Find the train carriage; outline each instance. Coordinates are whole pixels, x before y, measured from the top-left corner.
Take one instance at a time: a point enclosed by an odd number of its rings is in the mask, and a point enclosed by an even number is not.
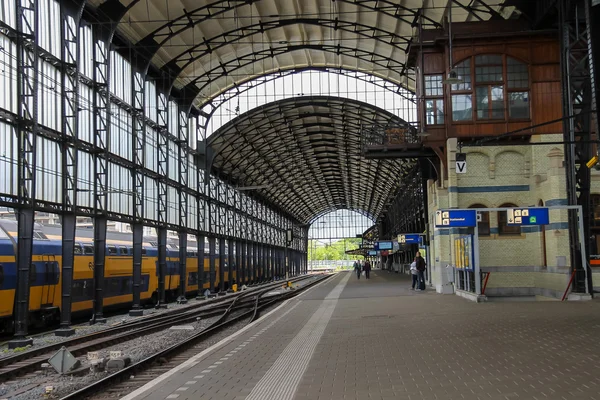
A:
[[[41,324],[59,320],[61,306],[62,258],[62,245],[59,227],[49,227],[36,224],[30,273],[30,289],[29,304],[30,320]],[[131,243],[124,239],[126,235],[111,232],[107,234],[107,245],[105,261],[104,300],[103,304],[105,309],[126,309],[131,306],[133,299],[133,248]],[[17,279],[16,261],[17,223],[12,220],[0,220],[0,331],[11,330],[14,319],[14,310]],[[93,307],[94,289],[93,266],[94,245],[92,236],[85,231],[76,238],[73,275],[72,298],[72,311],[74,315],[91,314]],[[142,274],[140,299],[143,304],[157,303],[158,297],[158,250],[150,240],[143,243],[142,256]],[[190,295],[198,292],[200,280],[205,280],[201,290],[209,289],[209,257],[204,256],[204,276],[198,276],[197,265],[198,251],[191,246],[187,251],[186,274],[186,294]],[[179,268],[179,251],[174,244],[169,244],[167,251],[167,260],[165,282],[165,290],[168,298],[173,299],[178,291],[180,281]],[[219,259],[215,260],[215,285],[219,284],[218,277]]]

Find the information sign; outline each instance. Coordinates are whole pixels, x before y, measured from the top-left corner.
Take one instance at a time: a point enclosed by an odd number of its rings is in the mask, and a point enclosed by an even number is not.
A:
[[[368,252],[368,255],[371,256],[376,256],[377,254],[377,252],[373,250],[372,250]]]
[[[468,227],[475,227],[477,220],[477,214],[476,210],[458,210],[440,210],[436,211],[435,227],[439,228]]]
[[[422,239],[421,240],[421,235],[417,234],[402,234],[398,235],[398,243],[401,244],[417,244],[421,243]]]
[[[374,248],[376,249],[374,250],[389,250],[393,249],[393,246],[391,241],[382,241],[380,242],[375,242]]]
[[[545,225],[549,224],[549,212],[548,208],[514,208],[507,211],[508,220],[507,225],[517,226],[530,225]]]

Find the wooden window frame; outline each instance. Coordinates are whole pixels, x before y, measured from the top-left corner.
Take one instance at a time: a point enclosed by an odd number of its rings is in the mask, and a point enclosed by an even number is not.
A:
[[[530,65],[516,58],[506,54],[500,53],[482,53],[472,55],[455,64],[452,68],[456,68],[469,59],[470,75],[470,89],[454,89],[452,86],[449,91],[449,102],[445,106],[445,115],[450,116],[450,122],[458,124],[484,122],[520,122],[531,121],[531,101],[529,101],[528,117],[522,118],[510,117],[510,98],[512,93],[526,93],[529,100],[531,95],[531,70]],[[487,117],[483,118],[478,118],[477,88],[484,87],[488,87],[488,99],[491,99],[491,91],[494,86],[502,86],[503,100],[503,118],[493,118],[493,105],[492,101],[488,101]],[[496,66],[500,64],[476,64],[476,56],[491,55],[501,56],[502,60],[502,81],[478,81],[476,78],[476,67]],[[527,72],[528,87],[509,87],[508,72],[508,62],[509,58],[525,65]],[[454,114],[453,99],[455,95],[471,95],[472,114],[471,119],[459,120],[454,120]]]

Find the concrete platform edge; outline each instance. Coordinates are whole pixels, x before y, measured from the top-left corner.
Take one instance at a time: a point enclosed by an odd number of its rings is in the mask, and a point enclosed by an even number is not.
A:
[[[302,293],[297,297],[286,300],[280,305],[250,324],[249,324],[232,335],[225,338],[194,356],[171,370],[168,371],[127,395],[119,399],[124,400],[133,400],[137,397],[143,394],[178,372],[197,364],[200,359],[226,345],[242,334],[255,327],[257,324],[262,323],[268,318],[286,306],[290,301],[299,299],[305,294],[327,282],[330,282],[330,279],[326,279]]]

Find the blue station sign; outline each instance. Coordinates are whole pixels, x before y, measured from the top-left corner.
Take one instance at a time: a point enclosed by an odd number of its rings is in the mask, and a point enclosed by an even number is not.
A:
[[[516,208],[507,210],[507,225],[517,226],[534,225],[545,225],[549,224],[549,212],[548,208]]]
[[[422,238],[420,234],[399,234],[398,237],[398,243],[401,244],[419,244],[422,242]]]
[[[435,224],[436,228],[468,227],[475,227],[477,222],[477,214],[476,210],[472,210],[464,209],[462,210],[458,209],[456,210],[440,210],[436,211]]]
[[[393,246],[392,241],[383,241],[379,242],[375,242],[374,247],[375,250],[392,250],[393,248]]]

